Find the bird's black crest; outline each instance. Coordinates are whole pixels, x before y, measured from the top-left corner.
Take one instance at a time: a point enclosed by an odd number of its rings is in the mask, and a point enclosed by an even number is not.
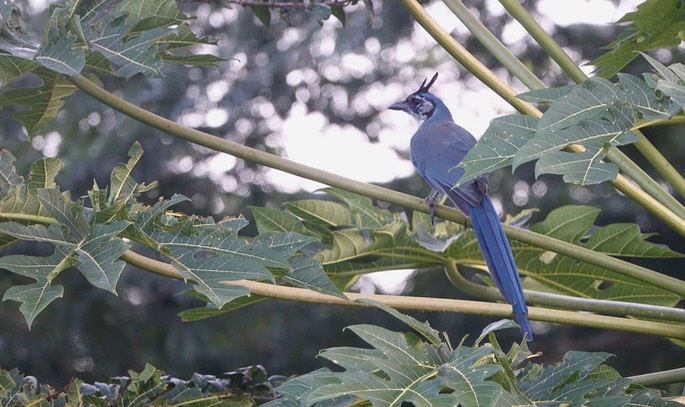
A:
[[[424,92],[428,92],[430,87],[431,87],[436,80],[438,76],[438,75],[437,71],[434,75],[426,85],[427,78],[425,79],[424,80],[418,92],[422,93]]]

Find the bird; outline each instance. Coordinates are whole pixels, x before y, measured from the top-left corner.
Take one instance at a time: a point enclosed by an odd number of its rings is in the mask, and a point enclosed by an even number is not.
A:
[[[514,316],[527,340],[532,341],[533,337],[520,279],[511,248],[491,199],[487,193],[488,175],[485,174],[467,182],[456,188],[454,186],[464,174],[464,169],[457,166],[476,143],[475,137],[468,131],[455,123],[451,113],[443,101],[428,91],[438,77],[437,73],[427,82],[427,77],[419,89],[404,100],[390,105],[389,109],[403,111],[418,119],[420,125],[412,137],[410,145],[410,159],[419,174],[435,191],[426,200],[429,205],[431,221],[433,221],[435,204],[439,194],[444,194],[466,217],[470,217],[484,259],[492,277],[505,301],[511,305]]]

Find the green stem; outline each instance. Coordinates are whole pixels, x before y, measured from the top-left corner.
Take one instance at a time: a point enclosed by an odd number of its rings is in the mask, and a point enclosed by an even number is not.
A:
[[[416,0],[402,0],[403,4],[416,20],[443,48],[476,77],[493,90],[522,114],[526,114],[536,117],[541,117],[542,113],[534,106],[517,98],[515,91],[500,79],[491,71],[481,63],[452,37],[440,27]],[[685,237],[685,221],[663,205],[635,184],[619,173],[615,180],[611,182],[613,186],[660,219],[678,233]],[[621,169],[629,166],[627,158],[621,158],[621,154],[613,153],[618,161],[614,163]],[[570,151],[583,151],[582,146],[570,145],[566,148]],[[617,149],[614,147],[610,147],[609,151]]]
[[[573,311],[592,312],[605,315],[638,317],[663,321],[666,320],[679,323],[685,322],[685,310],[667,307],[617,301],[599,300],[587,298],[581,298],[564,295],[524,290],[525,303],[541,305],[546,307]],[[462,276],[454,259],[449,259],[444,263],[444,268],[449,280],[455,288],[467,294],[475,297],[498,301],[502,301],[502,296],[496,288],[473,283]]]
[[[634,384],[638,384],[646,387],[650,387],[678,383],[685,382],[685,368],[679,368],[675,369],[639,375],[628,377],[628,379],[632,380]]]
[[[132,104],[108,92],[82,76],[67,78],[84,92],[118,111],[143,123],[172,135],[202,146],[305,178],[397,205],[413,210],[429,213],[429,208],[424,199],[412,196],[385,188],[352,180],[338,175],[305,165],[262,151],[258,150],[178,124]],[[685,282],[655,272],[646,268],[566,242],[519,228],[504,225],[505,232],[513,239],[568,256],[632,277],[685,297]],[[436,209],[436,215],[443,219],[463,224],[468,223],[458,210],[439,204]]]
[[[430,16],[416,0],[402,0],[403,5],[405,6],[416,20],[451,56],[482,82],[515,108],[518,111],[522,113],[540,117],[542,114],[535,106],[516,97],[516,92],[489,69],[445,31],[441,29]]]
[[[682,224],[685,219],[685,207],[673,196],[665,190],[639,166],[622,152],[616,148],[607,149],[606,157],[611,161],[615,163],[621,163],[620,168],[622,173],[629,177],[639,185],[646,192],[666,208],[678,216],[680,220],[668,218],[667,224],[676,231],[681,230]],[[670,167],[670,164],[654,149],[658,155],[653,154],[649,157],[646,156],[653,165],[659,162]],[[647,144],[654,148],[649,141],[645,144],[646,138],[640,133],[640,141],[634,144],[641,150],[650,148],[646,145]]]
[[[243,286],[248,288],[251,294],[269,298],[308,303],[362,307],[372,307],[372,305],[359,302],[360,299],[368,299],[385,304],[396,309],[425,311],[454,312],[495,317],[511,317],[511,307],[507,304],[496,304],[485,302],[425,297],[345,293],[347,300],[306,289],[271,284],[248,280],[226,281],[222,284]],[[560,310],[552,310],[529,306],[529,319],[538,321],[585,326],[600,329],[608,329],[639,333],[643,333],[677,339],[685,339],[685,330],[681,327],[658,322],[642,321],[599,315],[585,314]],[[165,276],[181,279],[180,274],[169,264],[145,257],[129,250],[121,258],[138,267]]]
[[[639,139],[634,145],[674,189],[681,197],[685,197],[685,179],[668,161],[656,148],[642,133],[642,132],[637,129],[633,131],[638,135]],[[685,218],[682,213],[678,213],[680,216]],[[678,203],[681,208],[683,207]]]
[[[574,82],[579,83],[587,79],[587,77],[578,66],[566,53],[563,49],[551,36],[546,30],[542,28],[517,0],[499,0],[503,6],[526,30],[538,43],[545,51],[562,69]]]
[[[458,17],[471,33],[504,67],[524,84],[529,90],[542,89],[546,87],[544,83],[524,64],[494,35],[474,16],[461,0],[443,0],[450,10]]]

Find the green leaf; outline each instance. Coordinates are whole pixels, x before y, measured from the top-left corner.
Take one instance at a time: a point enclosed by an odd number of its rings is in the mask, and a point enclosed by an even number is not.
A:
[[[80,261],[78,268],[87,280],[93,285],[97,287],[111,292],[116,294],[116,284],[125,266],[125,262],[119,259],[122,254],[130,247],[117,236],[129,225],[129,221],[118,221],[113,223],[104,225],[100,224],[94,225],[90,238],[78,247],[76,251]]]
[[[643,80],[633,75],[622,73],[617,73],[618,84],[626,93],[625,101],[638,111],[644,120],[663,119],[670,118],[673,107],[670,99],[660,94],[655,93],[653,89]]]
[[[247,288],[223,284],[222,281],[232,281],[244,279],[253,280],[275,280],[266,267],[282,268],[288,270],[292,267],[279,253],[262,243],[251,244],[237,236],[237,231],[247,223],[244,219],[239,218],[223,221],[215,225],[209,220],[194,225],[190,219],[184,220],[171,231],[154,231],[149,235],[159,246],[164,248],[172,259],[175,267],[185,279],[194,282],[196,290],[207,296],[211,302],[219,308],[236,298],[249,294]]]
[[[493,351],[492,347],[464,348],[450,352],[445,345],[435,346],[422,342],[412,334],[401,334],[370,325],[356,325],[348,328],[373,347],[373,349],[335,348],[322,351],[321,355],[347,370],[340,373],[329,373],[328,377],[339,381],[320,385],[303,395],[306,405],[352,395],[376,406],[398,406],[404,403],[411,403],[416,406],[493,406],[502,390],[498,383],[486,381],[499,370],[499,366],[483,363]],[[320,373],[313,378],[320,381],[326,374]]]
[[[63,296],[63,287],[59,285],[54,286],[50,285],[48,280],[26,285],[18,285],[8,288],[3,296],[3,301],[10,300],[16,301],[21,303],[19,310],[23,314],[29,328],[31,328],[33,322],[37,315],[49,305],[53,301]]]
[[[313,259],[300,256],[292,259],[292,270],[287,273],[284,277],[284,281],[299,287],[313,290],[320,293],[333,296],[344,299],[348,299],[333,283],[328,277],[320,263]]]
[[[422,322],[408,315],[402,313],[382,303],[369,299],[362,298],[357,300],[357,302],[372,305],[383,310],[404,323],[418,332],[433,345],[434,345],[439,347],[442,343],[439,332],[431,327],[428,322]]]
[[[8,189],[4,190],[0,186],[0,212],[6,215],[50,217],[49,213],[40,203],[38,199],[38,191],[43,188],[56,188],[54,178],[63,166],[63,161],[51,158],[42,158],[32,164],[29,171],[29,178],[27,183],[23,184],[23,178],[16,175],[13,163],[15,158],[8,152],[0,152],[0,165],[5,182],[10,183]],[[10,244],[16,239],[11,239],[6,235],[0,234],[0,247]]]
[[[292,232],[277,233],[273,232],[267,232],[257,235],[252,241],[252,245],[263,245],[268,247],[284,258],[292,256],[301,249],[310,244],[316,242],[315,238],[298,233]]]
[[[58,36],[56,32],[52,32],[46,43],[39,49],[34,58],[38,62],[46,68],[59,73],[70,76],[78,75],[85,66],[85,53],[83,49],[73,47],[76,40],[76,35]]]
[[[172,32],[171,28],[164,27],[156,28],[133,35],[130,31],[136,23],[127,23],[127,14],[114,14],[106,17],[104,25],[101,30],[88,33],[94,50],[99,51],[117,67],[117,75],[127,79],[139,73],[154,77],[159,77],[163,76],[160,70],[163,65],[163,61],[158,53],[157,41]]]
[[[444,255],[432,252],[420,246],[412,237],[408,236],[405,223],[398,221],[379,229],[367,230],[348,229],[332,232],[332,245],[330,249],[319,252],[316,257],[324,266],[329,275],[337,275],[347,273],[359,274],[366,272],[393,269],[406,269],[426,267],[441,265],[444,260]]]
[[[14,114],[14,118],[24,125],[30,135],[34,134],[46,124],[54,119],[64,103],[63,99],[75,92],[76,87],[63,76],[59,74],[49,71],[44,68],[40,68],[33,71],[42,81],[42,86],[37,88],[20,88],[7,90],[0,95],[0,109],[10,105],[15,105],[28,107],[28,109],[20,111]]]
[[[67,228],[70,241],[76,243],[83,240],[90,233],[90,226],[86,218],[82,212],[82,206],[69,200],[57,190],[52,188],[45,188],[38,191],[38,198],[41,204],[61,225]]]
[[[582,405],[595,398],[594,392],[610,384],[612,380],[604,379],[595,379],[590,376],[611,355],[606,353],[592,353],[571,351],[566,354],[560,363],[543,369],[529,372],[520,382],[520,389],[532,400],[538,402],[551,402],[555,401],[563,404]]]
[[[7,289],[3,297],[3,301],[10,300],[20,302],[20,311],[24,316],[30,328],[37,315],[55,300],[63,296],[63,287],[59,285],[52,286],[51,282],[58,273],[65,269],[74,266],[77,262],[68,251],[58,248],[53,255],[46,257],[41,257],[22,255],[9,255],[0,257],[0,267],[35,280],[35,283],[24,285],[16,285]]]
[[[625,145],[639,140],[631,130],[637,119],[635,110],[649,113],[652,106],[647,96],[630,95],[620,86],[600,78],[592,78],[576,86],[572,91],[553,102],[537,124],[535,135],[515,153],[512,163],[514,169],[520,165],[531,160],[540,159],[536,166],[536,176],[546,173],[564,174],[564,181],[579,184],[592,184],[613,180],[619,170],[615,165],[602,163],[606,147]],[[635,80],[625,77],[623,83],[631,91],[646,90],[646,87],[638,88]],[[579,153],[560,151],[572,144],[581,145],[585,148]],[[642,104],[639,108],[631,106],[631,101]]]
[[[597,66],[597,75],[608,78],[618,72],[638,55],[637,51],[646,51],[674,47],[678,46],[682,42],[679,33],[685,29],[685,4],[679,0],[646,0],[637,6],[637,10],[626,14],[617,22],[624,25],[624,31],[615,41],[608,45],[609,51],[589,63],[591,65]]]
[[[257,18],[262,24],[265,28],[270,29],[271,17],[271,12],[268,7],[260,6],[250,6],[250,9]]]
[[[16,187],[23,184],[23,177],[17,174],[14,164],[16,159],[12,153],[7,150],[0,149],[0,199],[3,199],[8,193],[11,187]]]
[[[679,300],[679,296],[630,277],[585,263],[579,263],[574,259],[543,250],[529,247],[525,249],[520,243],[512,242],[516,262],[521,272],[554,292],[580,297],[651,304],[666,306],[674,306]],[[545,220],[530,227],[533,231],[579,245],[589,249],[617,256],[647,256],[679,258],[683,256],[659,245],[646,241],[647,236],[640,233],[636,225],[628,224],[617,224],[601,227],[590,233],[594,226],[594,222],[599,213],[599,209],[586,206],[565,206],[551,212]]]
[[[286,232],[291,231],[301,233],[307,233],[306,227],[302,224],[301,220],[294,215],[280,209],[272,208],[251,206],[249,208],[255,220],[258,232],[262,234],[269,232]]]
[[[303,200],[290,202],[286,202],[284,205],[291,213],[307,221],[314,223],[322,224],[328,227],[342,227],[352,225],[352,218],[349,211],[345,207],[338,203],[329,201],[310,199],[308,200]]]
[[[334,17],[339,20],[343,27],[347,26],[346,25],[346,14],[343,7],[337,6],[332,6],[331,8],[331,12]]]
[[[394,220],[394,216],[390,211],[374,206],[372,200],[368,197],[337,188],[324,188],[321,190],[343,201],[349,208],[351,216],[355,220],[354,225],[360,228],[366,228],[370,229],[383,227]]]
[[[538,121],[535,117],[517,114],[497,118],[492,120],[479,142],[471,149],[460,163],[459,167],[464,168],[465,172],[457,184],[457,186],[474,179],[481,175],[512,164],[514,158],[518,151],[534,136]]]
[[[576,85],[567,85],[558,87],[538,89],[522,93],[516,96],[519,99],[533,103],[549,104],[566,95],[572,91]]]
[[[220,308],[218,308],[210,303],[205,307],[195,308],[183,311],[179,315],[182,321],[187,322],[197,321],[213,317],[231,312],[265,300],[265,298],[253,295],[237,297]],[[209,300],[206,296],[191,289],[188,294],[196,297],[205,302],[209,302]]]
[[[2,88],[17,78],[31,72],[40,65],[33,60],[17,56],[5,54],[0,54],[0,88]]]
[[[681,109],[685,106],[685,65],[678,63],[667,67],[648,55],[643,54],[644,57],[657,72],[659,76],[656,82],[656,89],[662,92],[666,95]],[[670,112],[675,112],[671,108]]]

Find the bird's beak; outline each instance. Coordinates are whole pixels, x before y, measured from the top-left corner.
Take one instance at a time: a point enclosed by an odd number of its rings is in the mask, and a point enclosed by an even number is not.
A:
[[[406,111],[408,107],[408,105],[404,102],[406,101],[402,101],[394,103],[387,108],[393,110],[397,110]]]

